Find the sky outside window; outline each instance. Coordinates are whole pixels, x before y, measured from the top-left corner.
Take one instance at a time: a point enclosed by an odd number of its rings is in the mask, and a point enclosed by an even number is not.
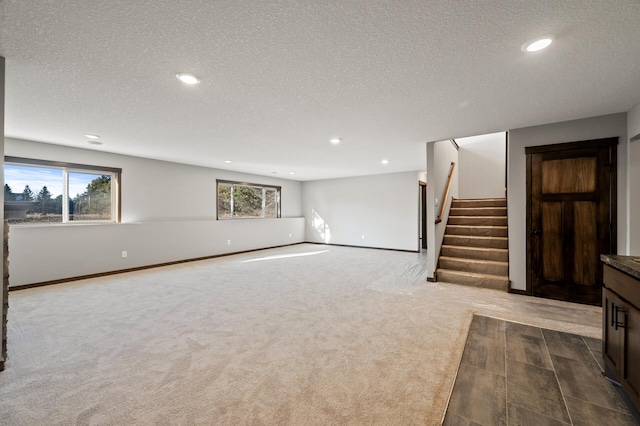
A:
[[[9,185],[14,194],[19,194],[23,192],[25,185],[29,186],[34,195],[38,194],[45,185],[54,198],[62,194],[62,170],[58,169],[45,168],[5,164],[4,171],[5,184]],[[72,173],[69,179],[69,196],[72,198],[85,192],[89,183],[99,175],[94,174],[76,173]]]

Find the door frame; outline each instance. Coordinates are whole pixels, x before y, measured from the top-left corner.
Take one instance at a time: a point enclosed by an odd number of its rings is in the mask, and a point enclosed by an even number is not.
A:
[[[427,249],[427,194],[426,190],[427,186],[427,182],[419,181],[420,195],[420,210],[421,232],[420,239],[419,250]]]
[[[546,145],[529,147],[525,147],[526,163],[526,288],[525,293],[528,295],[533,295],[532,281],[533,281],[533,274],[532,259],[533,255],[532,232],[533,228],[532,223],[532,154],[538,154],[554,152],[559,152],[571,150],[609,148],[609,168],[610,172],[609,181],[609,254],[617,254],[617,146],[619,142],[619,137],[606,138]],[[602,276],[599,276],[600,283],[602,286]]]

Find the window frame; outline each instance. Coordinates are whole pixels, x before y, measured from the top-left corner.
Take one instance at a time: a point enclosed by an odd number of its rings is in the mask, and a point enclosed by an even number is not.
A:
[[[63,199],[66,191],[66,196],[70,198],[68,192],[68,173],[90,173],[111,176],[111,188],[112,218],[108,220],[69,220],[68,214],[68,204],[63,202],[62,223],[26,223],[14,224],[19,226],[66,225],[93,224],[106,224],[121,223],[121,179],[122,169],[119,168],[72,163],[10,156],[4,156],[4,164],[13,164],[17,165],[43,168],[58,169],[62,170],[63,174]]]
[[[234,220],[257,219],[277,219],[281,218],[281,186],[273,185],[252,183],[227,180],[220,179],[216,179],[216,220]],[[234,186],[241,186],[257,188],[261,188],[263,193],[262,204],[262,217],[234,217],[233,200],[233,190]],[[220,217],[219,204],[219,188],[221,184],[231,186],[231,202],[230,207],[231,213],[231,217]],[[276,193],[276,217],[265,217],[265,189],[275,189]]]

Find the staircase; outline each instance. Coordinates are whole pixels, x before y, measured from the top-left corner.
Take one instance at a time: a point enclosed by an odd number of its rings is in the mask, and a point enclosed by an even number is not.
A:
[[[437,281],[497,289],[507,291],[509,283],[508,274],[508,257],[507,214],[506,199],[453,199],[436,272]]]

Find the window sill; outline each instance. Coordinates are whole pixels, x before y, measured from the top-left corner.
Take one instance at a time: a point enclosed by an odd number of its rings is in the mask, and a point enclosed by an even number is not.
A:
[[[263,217],[258,217],[252,218],[254,217],[244,218],[240,218],[234,217],[232,218],[217,218],[216,220],[224,221],[237,220],[272,220],[281,219],[280,217],[276,218],[270,217],[265,218]]]

